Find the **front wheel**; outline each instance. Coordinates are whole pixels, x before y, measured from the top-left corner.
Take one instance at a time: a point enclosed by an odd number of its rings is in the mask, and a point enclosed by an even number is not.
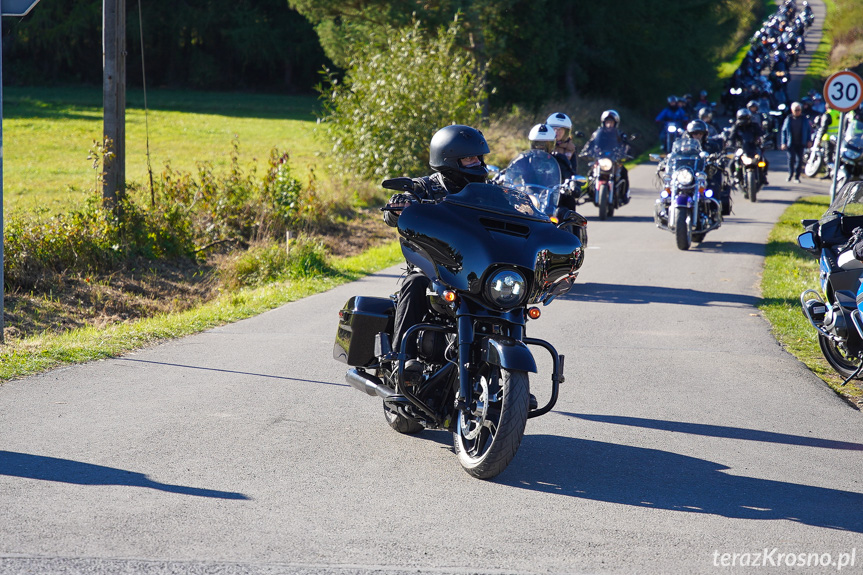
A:
[[[610,188],[606,183],[600,186],[598,193],[599,197],[599,216],[600,220],[605,220],[612,215],[609,199],[610,193]]]
[[[813,148],[810,152],[808,159],[804,167],[804,172],[807,177],[813,177],[821,171],[823,162],[821,152],[819,149]]]
[[[860,360],[851,354],[843,347],[837,346],[836,342],[831,339],[819,334],[818,338],[820,347],[823,355],[832,368],[844,378],[850,377],[856,370],[860,364]]]
[[[748,194],[750,201],[754,203],[757,201],[758,185],[758,180],[757,175],[754,170],[749,170],[746,174],[746,186],[748,189]]]
[[[691,247],[692,241],[692,235],[689,220],[689,210],[684,208],[679,208],[676,210],[675,221],[675,231],[677,246],[680,250],[687,250]]]
[[[474,381],[472,404],[458,415],[457,427],[453,434],[455,450],[460,464],[467,473],[477,478],[488,479],[497,475],[505,469],[514,457],[524,434],[529,406],[529,378],[527,372],[506,370],[486,363]]]

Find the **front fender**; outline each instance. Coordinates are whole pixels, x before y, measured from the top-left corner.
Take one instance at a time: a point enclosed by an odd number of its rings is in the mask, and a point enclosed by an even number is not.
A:
[[[511,371],[523,371],[533,373],[537,373],[537,367],[532,354],[525,343],[508,337],[495,335],[483,337],[479,342],[481,353],[481,360]]]
[[[675,205],[679,208],[691,208],[693,204],[693,201],[691,196],[684,194],[678,194],[675,198]]]

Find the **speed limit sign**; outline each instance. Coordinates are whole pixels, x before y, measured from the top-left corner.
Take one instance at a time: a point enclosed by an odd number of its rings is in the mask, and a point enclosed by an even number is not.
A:
[[[829,77],[825,84],[823,93],[826,103],[833,109],[842,112],[847,112],[858,108],[863,100],[863,81],[860,76],[853,72],[849,71],[842,71],[834,74]]]

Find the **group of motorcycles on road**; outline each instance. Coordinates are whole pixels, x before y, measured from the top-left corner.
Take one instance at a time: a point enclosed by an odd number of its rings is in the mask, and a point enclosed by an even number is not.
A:
[[[396,225],[411,279],[419,277],[422,291],[410,293],[407,278],[400,292],[389,297],[352,296],[340,311],[333,357],[349,365],[345,380],[356,389],[382,400],[384,420],[398,433],[413,434],[428,428],[451,432],[455,453],[462,468],[472,476],[486,480],[500,474],[515,457],[529,419],[548,413],[556,403],[564,375],[564,357],[546,340],[528,337],[528,323],[542,317],[541,307],[570,291],[583,263],[587,241],[586,220],[575,208],[589,202],[598,207],[600,220],[608,219],[631,199],[625,161],[631,159],[627,136],[619,132],[620,116],[612,109],[603,114],[602,124],[577,156],[570,136],[571,122],[565,114],[554,114],[529,133],[530,149],[518,155],[506,168],[488,174],[482,158],[489,150],[481,132],[467,126],[449,126],[436,132],[430,147],[430,166],[438,173],[424,179],[396,178],[384,181],[382,187],[397,192],[383,210],[397,214],[389,225]],[[676,233],[678,247],[685,250],[721,224],[731,208],[730,191],[738,186],[754,203],[765,165],[758,154],[741,146],[730,154],[726,149],[729,138],[689,125],[675,134],[660,162],[661,197],[656,201],[656,225]],[[828,274],[828,302],[809,296],[803,305],[838,367],[859,376],[863,346],[863,322],[842,270],[831,251],[851,228],[863,241],[863,181],[846,194],[859,198],[859,211],[819,224],[800,245],[820,255],[834,273]],[[537,401],[529,375],[538,371],[532,349],[547,352],[551,363],[550,387],[543,402]],[[471,175],[458,188],[437,193],[433,179],[454,170]],[[405,322],[418,295],[423,310],[417,323]],[[588,176],[578,176],[573,168],[576,157],[588,159]],[[788,21],[790,0],[782,8]]]

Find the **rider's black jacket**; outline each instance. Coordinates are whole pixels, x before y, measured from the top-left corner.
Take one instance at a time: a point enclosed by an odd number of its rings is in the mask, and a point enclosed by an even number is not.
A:
[[[570,159],[560,152],[554,152],[551,154],[557,162],[560,168],[562,180],[565,180],[577,174],[575,168],[575,167]]]
[[[421,199],[430,199],[439,200],[449,194],[458,193],[464,187],[457,184],[451,180],[446,178],[440,172],[436,172],[428,176],[417,178],[413,178],[415,194]],[[386,211],[383,216],[385,223],[392,227],[397,227],[399,212]],[[396,200],[404,198],[404,194],[395,194],[390,198],[390,203],[394,203]]]
[[[754,148],[758,146],[758,142],[763,134],[760,124],[753,121],[745,124],[735,123],[730,132],[727,141],[733,144],[739,144],[747,154],[752,154]]]

